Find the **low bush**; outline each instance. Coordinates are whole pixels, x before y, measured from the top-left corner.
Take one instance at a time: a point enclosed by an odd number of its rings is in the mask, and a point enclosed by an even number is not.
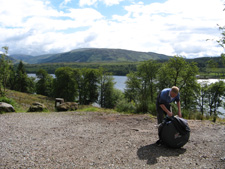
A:
[[[0,102],[8,103],[9,104],[13,106],[16,112],[17,111],[18,111],[20,107],[19,106],[13,99],[5,97],[0,97]],[[0,114],[4,113],[5,112],[0,112]]]
[[[4,102],[10,104],[15,107],[17,106],[17,104],[13,99],[5,97],[0,97],[0,102]]]
[[[117,104],[115,108],[116,110],[116,111],[120,112],[131,113],[135,113],[136,112],[135,103],[133,102],[129,102],[125,99],[121,99]]]

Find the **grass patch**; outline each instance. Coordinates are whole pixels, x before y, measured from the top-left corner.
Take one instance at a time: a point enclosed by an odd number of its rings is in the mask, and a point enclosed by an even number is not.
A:
[[[81,105],[80,105],[78,110],[76,111],[81,112],[99,112],[101,108],[91,106],[87,105],[89,106]]]
[[[112,109],[108,109],[97,107],[95,107],[91,105],[79,105],[79,107],[77,111],[78,112],[93,112],[106,113],[110,113],[108,114],[114,113],[118,113],[118,112]]]
[[[23,93],[21,92],[11,90],[7,90],[6,97],[13,100],[17,103],[18,107],[16,107],[16,111],[19,112],[27,112],[30,107],[33,104],[31,103],[38,102],[44,104],[50,112],[54,112],[55,110],[55,100],[54,98],[50,98],[46,96],[34,94]]]

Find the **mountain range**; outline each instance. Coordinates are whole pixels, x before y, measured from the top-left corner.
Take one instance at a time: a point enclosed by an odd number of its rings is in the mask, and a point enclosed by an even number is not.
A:
[[[26,63],[31,64],[52,63],[60,63],[65,62],[63,63],[74,62],[89,62],[87,63],[96,62],[134,62],[145,61],[150,59],[157,60],[167,60],[171,58],[171,56],[150,52],[140,52],[128,50],[120,49],[95,48],[80,48],[82,49],[77,49],[67,52],[55,54],[49,54],[37,56],[26,55],[22,54],[14,54],[10,55],[10,56],[18,61],[21,60]]]

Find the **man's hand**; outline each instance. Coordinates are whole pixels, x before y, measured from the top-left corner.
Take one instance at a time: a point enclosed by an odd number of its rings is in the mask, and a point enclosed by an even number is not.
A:
[[[166,112],[169,117],[172,117],[173,115],[173,113],[166,108],[164,104],[161,104],[160,107]]]
[[[173,113],[171,112],[167,112],[167,115],[170,117],[174,116],[173,115]]]

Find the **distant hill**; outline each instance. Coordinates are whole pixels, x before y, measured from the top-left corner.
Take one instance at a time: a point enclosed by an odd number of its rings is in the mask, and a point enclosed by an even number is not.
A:
[[[12,61],[14,63],[16,63],[18,60],[11,56],[7,56],[6,59],[8,59]],[[0,59],[2,55],[0,53]]]
[[[9,56],[15,60],[12,62],[17,63],[21,60],[24,62],[28,63],[27,60],[28,60],[34,57],[34,56],[22,54],[14,54]]]
[[[27,56],[20,57],[20,59],[27,63],[32,64],[47,63],[74,62],[126,62],[128,61],[131,62],[136,62],[143,61],[151,59],[156,60],[168,60],[171,56],[164,55],[151,52],[140,52],[128,50],[118,49],[95,48],[94,48],[81,48],[83,49],[78,49],[63,53],[55,54],[51,54],[32,57],[32,56],[25,57]],[[10,55],[16,59],[19,59],[18,55]]]
[[[220,56],[218,57],[202,57],[190,59],[185,59],[189,62],[196,62],[198,67],[200,68],[205,67],[207,67],[208,61],[212,60],[217,63],[218,63],[218,68],[222,68],[224,67]]]
[[[31,64],[38,64],[45,63],[49,64],[54,63],[101,63],[129,62],[137,62],[149,60],[151,59],[159,61],[165,61],[170,60],[171,56],[156,53],[152,52],[139,52],[130,50],[118,49],[96,48],[82,48],[80,49],[76,49],[68,52],[53,54],[49,54],[37,56],[26,55],[20,54],[14,54],[10,55],[11,59],[14,63],[18,63],[21,60],[26,63]],[[186,60],[190,62],[193,61],[197,62],[199,67],[205,67],[207,63],[207,61],[211,59],[219,63],[219,67],[223,66],[221,60],[220,62],[220,57],[199,57],[201,58],[188,59]]]

